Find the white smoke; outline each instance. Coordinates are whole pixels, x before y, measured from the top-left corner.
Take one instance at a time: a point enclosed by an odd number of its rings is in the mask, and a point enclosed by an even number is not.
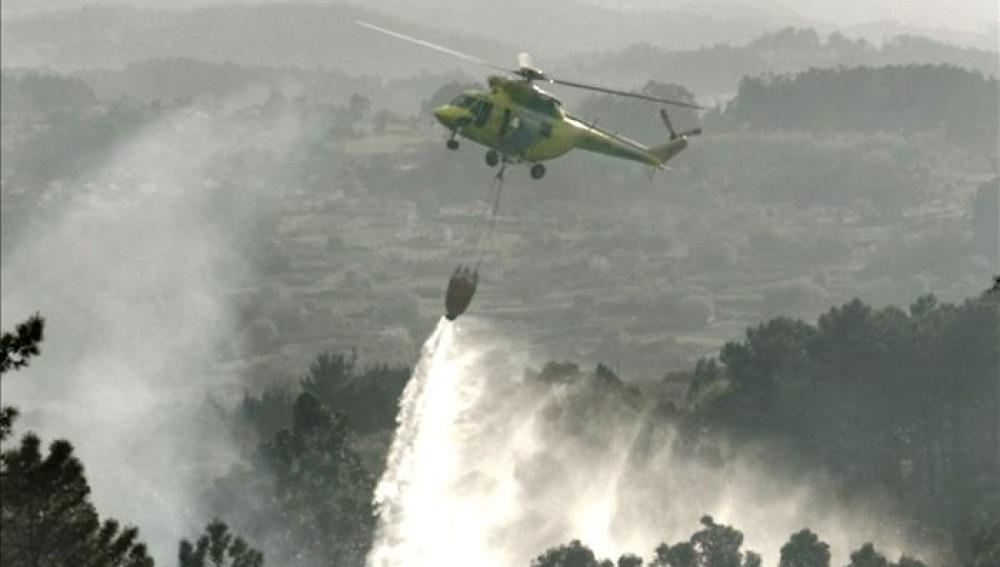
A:
[[[34,429],[46,442],[65,437],[73,443],[85,467],[99,513],[140,527],[140,535],[162,563],[174,558],[178,538],[196,536],[208,518],[198,517],[196,495],[202,482],[229,468],[235,456],[233,445],[205,403],[208,396],[219,397],[236,389],[237,377],[219,364],[220,358],[236,356],[240,352],[227,290],[238,284],[248,267],[233,244],[241,233],[251,231],[257,213],[268,201],[269,188],[254,176],[268,174],[264,160],[251,160],[239,167],[226,167],[227,161],[245,152],[283,154],[299,129],[294,123],[278,118],[251,128],[231,110],[216,107],[211,114],[193,107],[169,113],[116,150],[90,182],[64,187],[3,257],[2,276],[3,327],[7,329],[37,310],[48,320],[41,355],[28,368],[3,380],[3,403],[19,406],[23,415],[15,425],[15,436]],[[238,186],[237,198],[219,193],[223,183]]]
[[[525,375],[524,345],[513,344],[483,322],[467,316],[454,325],[443,320],[424,347],[423,355],[402,398],[397,433],[375,499],[380,518],[369,562],[370,567],[497,566],[525,565],[549,547],[580,539],[601,557],[616,558],[627,551],[650,557],[657,544],[684,541],[700,527],[698,521],[705,513],[744,532],[746,548],[762,553],[766,564],[776,564],[780,548],[792,534],[807,526],[831,545],[835,564],[845,562],[848,554],[870,540],[890,556],[902,552],[901,537],[888,520],[893,517],[872,503],[852,506],[838,501],[831,482],[821,477],[793,480],[781,472],[781,463],[769,463],[746,452],[710,459],[685,450],[674,428],[656,417],[643,399],[588,378],[564,384],[546,384]]]

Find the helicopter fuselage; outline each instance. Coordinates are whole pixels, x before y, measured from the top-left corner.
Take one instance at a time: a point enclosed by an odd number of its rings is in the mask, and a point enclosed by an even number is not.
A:
[[[490,89],[486,91],[466,91],[446,105],[436,108],[434,113],[439,122],[453,133],[483,145],[497,152],[509,161],[521,161],[536,163],[556,158],[575,148],[583,149],[659,167],[687,146],[686,135],[677,136],[661,146],[648,147],[573,117],[565,112],[560,101],[528,81],[492,76],[489,80]]]

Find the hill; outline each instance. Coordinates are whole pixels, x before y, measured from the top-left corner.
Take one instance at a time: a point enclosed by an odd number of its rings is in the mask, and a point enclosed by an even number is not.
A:
[[[580,55],[558,61],[553,69],[569,75],[629,86],[638,86],[648,79],[682,84],[700,95],[724,95],[734,91],[741,77],[766,73],[785,73],[817,67],[906,65],[916,63],[948,64],[995,76],[1000,62],[997,52],[965,48],[915,35],[902,35],[889,38],[880,44],[834,32],[824,37],[814,29],[796,29],[791,27],[758,35],[743,45],[732,42],[691,50],[671,50],[649,44],[637,44],[621,50]]]
[[[996,102],[1000,96],[997,79],[984,77],[979,73],[942,65],[909,65],[877,68],[866,67],[827,69],[814,69],[794,75],[764,76],[743,79],[737,96],[724,111],[721,125],[734,129],[775,130],[806,130],[814,132],[847,131],[911,133],[926,131],[941,131],[950,142],[996,152],[998,113]]]

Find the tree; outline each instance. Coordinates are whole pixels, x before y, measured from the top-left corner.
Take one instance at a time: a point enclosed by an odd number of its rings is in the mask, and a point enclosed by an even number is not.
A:
[[[3,544],[0,548],[0,565],[11,567],[61,567],[67,565],[79,565],[89,567],[152,567],[153,562],[147,553],[146,546],[138,540],[138,529],[134,527],[121,528],[117,521],[109,518],[102,523],[89,498],[90,490],[81,462],[73,455],[73,446],[66,440],[57,440],[50,445],[49,454],[43,458],[40,439],[31,432],[22,438],[19,447],[4,451],[0,456],[0,505],[2,521]],[[39,344],[43,338],[44,318],[36,314],[17,326],[15,333],[4,332],[0,337],[0,374],[27,366],[30,359],[40,353]],[[0,441],[6,440],[17,415],[15,408],[7,406],[2,409]]]
[[[220,517],[239,517],[241,522],[233,527],[267,550],[272,562],[289,567],[336,565],[344,567],[362,566],[371,543],[374,526],[374,512],[371,501],[375,483],[355,447],[355,435],[343,414],[332,411],[312,393],[303,392],[296,399],[292,409],[291,427],[281,430],[269,441],[260,446],[249,470],[237,470],[217,484],[210,507]]]
[[[27,320],[17,325],[15,333],[3,332],[0,336],[0,375],[12,369],[16,370],[28,365],[30,359],[40,353],[38,344],[43,340],[44,320],[37,312]]]
[[[889,567],[889,563],[885,556],[876,551],[872,543],[866,543],[859,549],[850,554],[851,561],[847,567]]]
[[[19,448],[5,451],[0,462],[0,503],[2,507],[3,544],[0,548],[0,564],[10,567],[63,567],[67,565],[94,567],[153,567],[153,562],[147,553],[145,544],[138,542],[138,528],[130,527],[120,531],[118,522],[109,519],[102,524],[89,498],[90,489],[81,463],[73,454],[73,449],[69,442],[60,439],[51,444],[48,456],[43,458],[38,437],[29,433],[23,438]]]
[[[531,567],[614,567],[613,561],[607,560],[598,560],[592,551],[578,540],[573,540],[569,544],[550,549],[531,561]]]
[[[817,535],[808,529],[804,529],[792,535],[787,543],[783,545],[780,551],[779,567],[829,567],[830,559],[829,545],[819,539]]]
[[[692,535],[690,541],[700,557],[700,564],[706,567],[741,567],[742,555],[740,550],[743,540],[743,536],[741,532],[727,525],[716,524],[711,516],[705,514],[700,521],[704,528]]]
[[[264,563],[263,554],[249,546],[242,538],[232,536],[226,524],[217,519],[208,524],[204,533],[194,545],[186,539],[181,540],[179,547],[179,567],[262,567]]]
[[[666,544],[662,544],[656,548],[654,559],[650,567],[696,567],[698,564],[698,555],[693,545],[688,542],[682,542],[672,546]]]
[[[654,559],[650,567],[759,567],[761,560],[759,555],[751,551],[744,553],[740,550],[743,540],[743,533],[730,526],[716,523],[710,515],[704,515],[700,521],[703,528],[692,535],[688,542],[682,542],[673,546],[662,544],[656,548]]]
[[[375,365],[358,371],[356,353],[349,354],[321,354],[310,367],[309,372],[300,382],[303,391],[312,394],[325,406],[348,417],[351,428],[362,434],[377,431],[391,430],[395,425],[395,412],[399,398],[411,373],[410,368]]]
[[[44,319],[37,313],[27,320],[17,325],[14,333],[4,332],[0,333],[0,376],[11,370],[17,370],[28,365],[30,359],[40,353],[39,344],[43,340]],[[10,433],[18,412],[14,406],[3,406],[0,410],[0,441],[6,440]]]
[[[272,443],[264,447],[263,454],[275,475],[275,504],[279,519],[278,525],[287,526],[286,541],[325,559],[325,563],[340,565],[361,565],[371,539],[373,512],[370,498],[375,483],[362,464],[359,455],[352,449],[353,435],[343,415],[333,413],[316,398],[308,394],[301,394],[294,408],[292,429],[280,432]]]
[[[765,437],[838,475],[852,490],[861,491],[878,486],[891,488],[904,510],[929,529],[949,530],[956,541],[964,541],[972,521],[996,508],[1000,494],[1000,392],[996,378],[1000,369],[1000,308],[1000,294],[985,293],[958,305],[940,303],[932,296],[919,297],[907,312],[892,306],[876,309],[855,299],[820,316],[816,325],[780,318],[747,330],[745,341],[727,343],[720,352],[721,371],[706,362],[700,363],[688,390],[692,408],[689,431],[728,429],[731,435]]]

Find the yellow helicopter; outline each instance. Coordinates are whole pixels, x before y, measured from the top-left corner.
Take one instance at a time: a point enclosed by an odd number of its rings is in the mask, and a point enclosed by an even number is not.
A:
[[[537,81],[700,110],[705,108],[694,104],[555,78],[532,65],[530,57],[525,53],[518,54],[518,68],[510,69],[461,52],[362,21],[355,21],[358,25],[384,34],[500,71],[513,77],[494,75],[488,78],[489,91],[466,91],[447,104],[434,110],[434,116],[452,133],[445,146],[453,150],[459,148],[458,135],[487,147],[486,162],[491,167],[501,164],[501,169],[509,163],[529,163],[531,178],[542,179],[546,170],[542,162],[556,158],[576,148],[634,161],[660,169],[671,159],[687,147],[687,137],[702,133],[700,128],[676,133],[664,108],[659,112],[671,137],[662,145],[647,146],[586,122],[567,113],[559,100],[535,85]]]

